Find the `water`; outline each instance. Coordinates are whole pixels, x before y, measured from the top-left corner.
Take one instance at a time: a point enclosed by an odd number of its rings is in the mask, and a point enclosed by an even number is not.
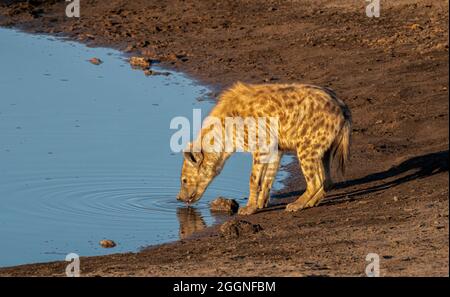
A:
[[[248,193],[248,182],[251,166],[250,155],[235,154],[227,163],[222,173],[212,184],[195,208],[187,208],[175,199],[178,189],[182,155],[171,151],[168,140],[175,131],[168,128],[172,117],[183,116],[192,119],[192,108],[200,108],[205,116],[213,106],[212,101],[196,99],[205,97],[210,91],[182,74],[173,72],[168,76],[146,76],[140,71],[132,70],[119,51],[101,48],[89,48],[73,42],[67,42],[46,36],[32,35],[0,28],[0,266],[57,260],[63,260],[68,253],[76,253],[81,256],[106,254],[115,252],[136,251],[143,246],[176,240],[225,218],[212,216],[208,209],[208,203],[217,196],[233,197],[243,204]],[[113,249],[102,249],[97,243],[103,238],[115,240],[119,245]],[[105,62],[97,66],[86,61],[94,56]]]

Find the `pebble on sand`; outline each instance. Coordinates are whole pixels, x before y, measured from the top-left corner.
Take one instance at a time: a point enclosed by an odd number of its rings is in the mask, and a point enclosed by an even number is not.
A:
[[[410,29],[415,30],[423,30],[424,28],[419,24],[415,24],[417,23],[413,24],[410,26]]]
[[[236,213],[237,212],[239,208],[239,204],[233,199],[229,199],[222,197],[218,197],[210,203],[210,207],[211,211],[218,212],[226,212],[232,214]]]
[[[113,240],[109,240],[105,239],[106,240],[101,240],[99,243],[101,247],[106,248],[112,248],[116,246],[116,244]]]
[[[254,224],[248,221],[242,220],[231,220],[233,221],[228,221],[223,224],[220,226],[220,230],[221,236],[225,237],[226,238],[237,238],[241,236],[244,236],[256,233],[264,229],[258,224]]]

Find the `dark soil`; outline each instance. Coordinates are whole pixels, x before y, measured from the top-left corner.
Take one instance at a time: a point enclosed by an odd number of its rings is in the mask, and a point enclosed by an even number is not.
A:
[[[16,27],[26,31],[55,34],[81,41],[93,46],[105,45],[161,61],[163,66],[184,71],[218,91],[238,80],[249,82],[300,82],[332,87],[349,106],[353,114],[354,127],[351,164],[346,177],[337,179],[336,187],[320,206],[293,214],[283,212],[283,204],[300,195],[305,186],[297,164],[288,165],[291,175],[283,192],[276,194],[268,210],[242,219],[261,226],[262,230],[231,237],[221,236],[217,226],[187,239],[147,249],[141,252],[81,258],[82,275],[231,275],[364,275],[367,253],[378,253],[381,258],[381,274],[388,276],[425,276],[449,275],[448,120],[448,5],[445,1],[417,0],[381,1],[381,18],[368,18],[365,14],[365,2],[345,0],[264,1],[252,0],[207,1],[197,0],[175,1],[143,1],[99,0],[81,1],[81,19],[72,19],[65,17],[65,3],[54,1],[0,1],[0,25]],[[0,275],[64,275],[65,261],[0,269]]]

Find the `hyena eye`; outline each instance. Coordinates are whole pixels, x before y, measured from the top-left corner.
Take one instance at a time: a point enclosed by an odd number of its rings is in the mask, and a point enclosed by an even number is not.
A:
[[[187,183],[187,179],[185,178],[183,178],[182,181],[183,184],[186,184]]]

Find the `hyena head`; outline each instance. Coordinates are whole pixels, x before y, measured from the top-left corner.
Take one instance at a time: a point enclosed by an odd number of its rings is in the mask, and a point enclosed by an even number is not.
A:
[[[196,152],[191,149],[188,151],[184,152],[184,157],[181,174],[181,187],[177,199],[188,203],[192,203],[198,201],[202,196],[209,185],[212,181],[221,171],[226,158],[223,153],[209,152],[200,151]],[[192,148],[191,143],[188,147]]]

